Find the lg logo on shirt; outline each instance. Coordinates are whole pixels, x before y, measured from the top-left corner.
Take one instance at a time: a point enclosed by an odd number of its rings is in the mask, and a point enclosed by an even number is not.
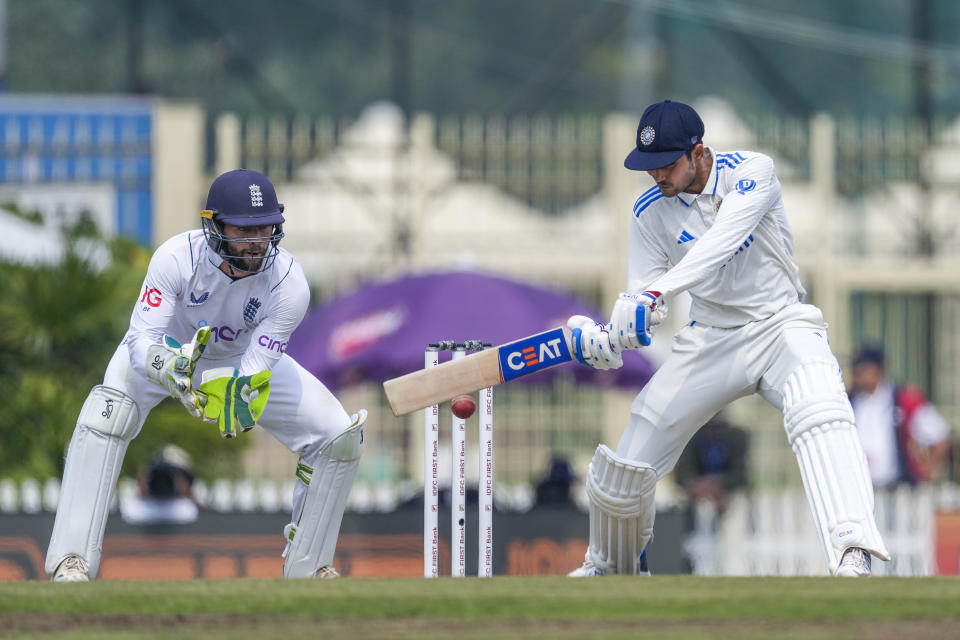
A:
[[[159,289],[153,288],[146,284],[143,293],[139,301],[141,303],[145,303],[151,307],[158,307],[162,301],[162,295]]]

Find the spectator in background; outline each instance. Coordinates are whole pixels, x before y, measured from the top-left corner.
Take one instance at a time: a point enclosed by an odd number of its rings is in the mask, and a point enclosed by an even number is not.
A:
[[[186,524],[196,521],[198,514],[198,508],[192,492],[192,486],[194,478],[192,465],[189,455],[180,447],[171,444],[163,447],[152,456],[147,465],[138,475],[138,496],[120,502],[121,514],[124,521],[133,524]]]
[[[748,434],[742,429],[730,425],[721,415],[717,414],[706,423],[693,437],[682,452],[675,468],[675,480],[685,491],[690,501],[706,500],[713,503],[718,513],[722,514],[728,506],[730,494],[747,486],[747,458]]]
[[[863,345],[855,357],[853,363],[853,386],[850,397],[855,414],[858,431],[868,463],[873,483],[876,488],[888,487],[901,483],[914,485],[932,481],[945,460],[950,449],[950,431],[948,426],[920,389],[909,385],[898,385],[886,375],[883,349],[874,345]]]
[[[572,503],[571,490],[572,484],[576,479],[569,462],[565,458],[553,457],[545,474],[538,483],[536,489],[536,505],[564,506]]]

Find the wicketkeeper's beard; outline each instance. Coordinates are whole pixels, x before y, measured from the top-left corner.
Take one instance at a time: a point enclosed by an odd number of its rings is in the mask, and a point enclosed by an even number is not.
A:
[[[241,268],[249,272],[259,272],[265,258],[265,254],[260,254],[258,255],[244,255],[237,260]]]
[[[253,251],[242,245],[234,245],[230,248],[234,249],[226,260],[231,269],[239,271],[243,273],[256,273],[260,271],[267,256],[268,248],[265,248],[261,251]]]

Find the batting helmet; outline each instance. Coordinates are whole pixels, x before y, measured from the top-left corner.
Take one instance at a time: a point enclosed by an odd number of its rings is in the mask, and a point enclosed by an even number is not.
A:
[[[220,255],[233,269],[246,273],[254,273],[270,268],[278,252],[278,243],[284,234],[282,228],[284,206],[278,202],[275,188],[267,177],[255,170],[237,169],[223,174],[215,179],[209,190],[205,208],[201,213],[204,233],[210,247]],[[273,226],[269,235],[250,237],[227,236],[224,232],[225,223],[239,228]],[[244,246],[261,245],[269,242],[269,248],[264,255],[251,257],[250,252],[244,250]]]

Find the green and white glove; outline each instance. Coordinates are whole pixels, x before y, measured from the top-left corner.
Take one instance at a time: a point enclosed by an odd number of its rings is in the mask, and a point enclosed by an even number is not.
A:
[[[236,436],[238,431],[245,432],[252,428],[264,411],[270,391],[271,370],[264,370],[252,375],[240,376],[238,370],[231,367],[223,367],[205,371],[202,376],[200,385],[194,392],[196,404],[202,411],[202,420],[208,424],[218,423],[223,438],[231,438]]]
[[[197,362],[201,356],[211,336],[211,327],[200,327],[189,344],[183,345],[169,336],[165,335],[161,344],[150,345],[147,350],[146,370],[148,379],[167,388],[171,396],[179,400],[193,417],[201,418],[201,412],[198,408],[192,392],[192,378]]]

